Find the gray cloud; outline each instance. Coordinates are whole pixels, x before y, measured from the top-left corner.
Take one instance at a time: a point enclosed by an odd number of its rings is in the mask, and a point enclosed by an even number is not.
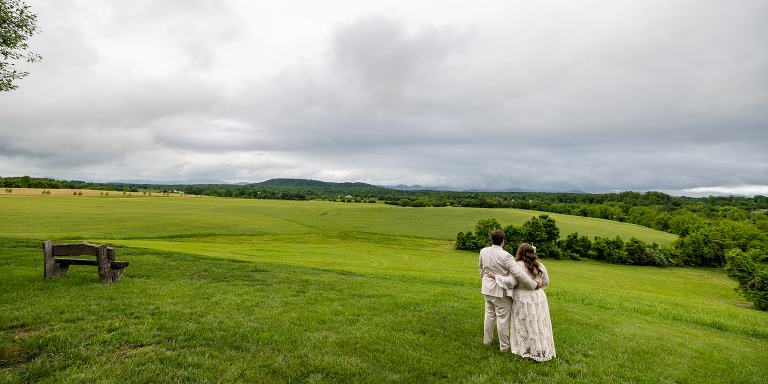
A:
[[[101,180],[147,178],[162,180],[213,178],[234,181],[261,181],[275,176],[388,184],[450,185],[459,188],[514,188],[603,191],[627,189],[677,191],[747,190],[768,192],[768,99],[767,6],[763,1],[588,2],[479,2],[470,6],[447,3],[438,8],[417,2],[342,2],[266,4],[236,1],[225,4],[203,1],[158,3],[41,1],[33,5],[44,33],[29,42],[45,61],[26,66],[31,74],[19,83],[20,90],[0,96],[0,174]]]

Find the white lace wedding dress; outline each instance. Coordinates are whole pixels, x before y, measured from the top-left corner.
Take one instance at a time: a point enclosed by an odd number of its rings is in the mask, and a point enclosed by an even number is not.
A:
[[[510,334],[511,352],[524,357],[531,358],[537,361],[547,361],[556,356],[547,298],[543,289],[547,287],[549,283],[547,271],[540,262],[540,266],[543,272],[542,276],[530,276],[522,261],[516,262],[512,261],[508,263],[509,272],[517,278],[524,273],[542,285],[542,289],[532,290],[523,284],[516,284]]]

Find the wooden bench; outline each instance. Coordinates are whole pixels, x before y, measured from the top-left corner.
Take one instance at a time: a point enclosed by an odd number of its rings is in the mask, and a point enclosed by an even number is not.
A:
[[[124,268],[128,266],[130,262],[124,261],[115,261],[115,249],[104,244],[98,245],[85,242],[77,243],[73,243],[53,244],[51,240],[43,241],[44,261],[44,278],[64,277],[70,265],[89,265],[98,267],[99,282],[105,284],[117,282],[120,278]],[[87,255],[96,257],[96,259],[57,258],[54,256],[76,256],[79,255]]]

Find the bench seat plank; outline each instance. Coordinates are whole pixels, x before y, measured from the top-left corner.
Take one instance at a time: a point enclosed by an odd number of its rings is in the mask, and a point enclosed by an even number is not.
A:
[[[59,264],[66,265],[83,265],[98,266],[98,261],[93,259],[82,259],[60,258],[55,258],[55,262]],[[112,268],[124,268],[128,266],[130,262],[124,261],[112,261],[111,264]]]

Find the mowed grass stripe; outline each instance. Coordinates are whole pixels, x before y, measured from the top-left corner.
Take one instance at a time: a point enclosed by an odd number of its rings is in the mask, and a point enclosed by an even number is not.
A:
[[[107,242],[111,245],[148,248],[166,251],[177,251],[227,259],[264,262],[365,273],[405,274],[414,276],[466,278],[469,271],[477,268],[477,256],[470,252],[454,250],[451,242],[411,237],[357,233],[337,233],[332,234],[276,235],[252,236],[213,236],[164,239],[123,240]]]

